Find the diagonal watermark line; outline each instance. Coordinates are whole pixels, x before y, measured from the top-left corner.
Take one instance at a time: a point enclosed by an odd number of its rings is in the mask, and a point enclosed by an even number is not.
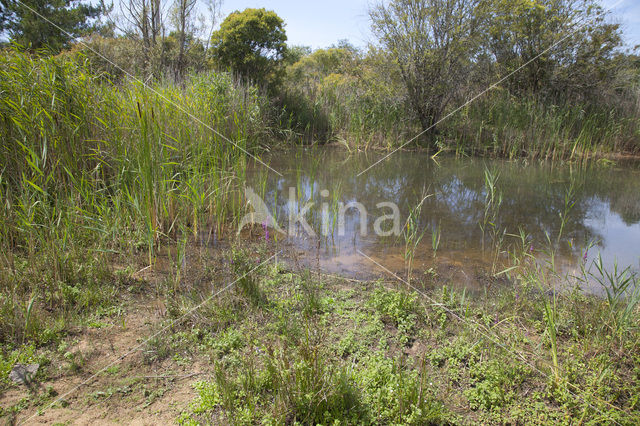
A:
[[[529,65],[540,57],[572,36],[582,29],[591,22],[594,18],[586,20],[574,30],[542,51],[537,55],[516,69],[494,83],[446,115],[430,126],[419,133],[415,136],[362,171],[357,174],[357,177],[359,177],[401,149],[429,131],[439,124],[458,112],[462,109],[475,101],[491,90],[495,89],[500,84],[521,70]],[[618,0],[617,2],[609,7],[610,11],[626,0]]]
[[[230,143],[265,167],[281,177],[283,177],[282,174],[265,163],[259,158],[252,154],[232,140],[216,130],[211,126],[207,124],[181,106],[164,95],[149,85],[144,81],[136,77],[117,64],[94,49],[82,40],[78,41],[91,51],[121,71],[130,78],[140,83],[146,88],[158,96],[184,113],[196,122],[202,125],[224,140]],[[73,39],[75,37],[47,18],[31,7],[20,0],[15,0],[16,2],[25,7],[40,18],[68,36]]]
[[[489,332],[490,330],[485,326],[473,320],[470,320],[462,317],[442,303],[436,301],[428,295],[394,273],[358,249],[355,249],[357,253],[377,266],[390,275],[410,288],[429,301],[432,305],[437,306],[443,309],[462,323],[470,323],[477,326],[476,331],[510,354],[520,359],[526,365],[545,377],[551,377],[546,373],[527,360],[522,354],[510,349],[494,337],[484,333],[481,329],[485,329]],[[567,389],[568,392],[575,398],[582,401],[600,414],[604,414],[601,410],[594,406],[584,398]],[[630,414],[623,409],[615,406],[591,394],[591,397],[608,406],[628,415]],[[572,387],[576,390],[580,390],[577,386],[567,382],[566,384]],[[539,362],[546,363],[542,358],[538,357]],[[609,419],[619,425],[621,424],[614,419]]]
[[[355,249],[357,253],[377,266],[385,272],[406,285],[426,299],[433,305],[442,308],[461,322],[470,322],[481,328],[484,326],[474,321],[466,320],[442,303],[436,301],[428,295],[411,284],[407,281],[400,277],[378,262],[358,249]],[[480,333],[513,355],[519,358],[529,366],[542,374],[547,375],[533,365],[529,363],[523,355],[519,353],[514,353],[492,337],[480,331]]]
[[[117,364],[130,355],[136,352],[147,344],[148,342],[175,325],[179,324],[187,317],[215,298],[235,285],[239,281],[254,271],[266,264],[282,252],[279,251],[224,287],[211,295],[199,304],[189,310],[178,318],[173,320],[167,325],[146,339],[141,343],[118,357],[110,363],[55,400],[41,410],[37,410],[33,415],[19,423],[23,424],[39,415],[73,393],[80,388],[90,383],[95,378],[109,368]]]

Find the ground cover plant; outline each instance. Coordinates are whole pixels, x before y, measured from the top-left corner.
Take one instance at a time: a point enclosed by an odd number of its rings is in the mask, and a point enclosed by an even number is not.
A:
[[[209,1],[210,19],[203,37],[191,0],[175,3],[168,17],[158,12],[167,5],[160,0],[130,1],[124,11],[127,31],[119,30],[106,5],[66,8],[51,2],[13,4],[0,11],[0,218],[0,415],[7,423],[133,421],[190,424],[582,424],[639,424],[640,375],[637,277],[630,268],[606,268],[600,257],[573,276],[562,276],[555,267],[562,236],[574,206],[572,181],[567,187],[556,236],[547,233],[547,247],[534,249],[524,228],[513,234],[500,227],[500,171],[487,168],[476,184],[482,188],[482,213],[477,222],[492,262],[473,277],[483,288],[471,291],[449,276],[441,259],[446,243],[440,222],[421,228],[422,203],[410,207],[399,240],[404,249],[401,274],[379,271],[365,279],[325,274],[320,268],[299,267],[298,250],[266,222],[235,233],[243,215],[251,210],[244,191],[249,173],[261,175],[255,190],[263,197],[271,170],[264,155],[292,155],[291,146],[337,145],[347,152],[404,149],[429,150],[427,160],[437,162],[440,155],[501,157],[509,160],[566,162],[574,168],[597,158],[602,167],[613,167],[615,158],[639,153],[638,56],[622,48],[621,31],[594,0],[579,8],[572,2],[397,0],[371,7],[369,15],[377,41],[363,49],[344,41],[322,50],[286,45],[285,23],[275,12],[257,8],[235,12],[214,32],[219,2]],[[343,190],[337,182],[329,200],[331,212],[338,212]],[[586,281],[600,285],[602,298],[578,290]],[[13,379],[19,364],[37,371],[21,382]],[[326,241],[340,231],[337,222],[322,224],[317,216],[314,224],[327,226]],[[69,20],[60,32],[45,24],[57,15]],[[297,194],[314,184],[298,172]],[[327,168],[318,154],[312,174]],[[417,262],[419,252],[429,252],[429,263]],[[424,186],[423,202],[431,196]]]
[[[77,419],[78,410],[88,413],[84,419],[99,419],[105,409],[124,422],[148,408],[182,424],[320,424],[365,423],[369,424],[568,423],[575,419],[594,424],[632,424],[638,421],[637,392],[640,385],[635,356],[639,342],[637,317],[620,324],[617,319],[624,306],[578,292],[557,294],[550,323],[546,306],[550,295],[514,276],[512,286],[496,286],[470,298],[452,283],[443,286],[436,273],[408,288],[404,282],[382,278],[370,281],[349,280],[306,270],[296,271],[274,260],[255,268],[276,249],[258,241],[249,248],[224,250],[223,258],[201,257],[189,272],[200,271],[196,281],[186,280],[181,291],[173,292],[171,270],[145,276],[137,289],[131,285],[119,309],[101,311],[84,325],[92,333],[121,337],[139,332],[141,318],[130,314],[147,298],[148,284],[164,289],[145,318],[148,334],[174,324],[147,342],[135,354],[101,373],[92,385],[47,409],[43,418]],[[98,336],[79,331],[59,339],[57,343],[19,352],[20,361],[39,361],[38,383],[48,383],[16,397],[17,389],[5,380],[4,416],[23,420],[59,398],[60,378],[86,377],[106,363],[97,356],[112,353],[107,344],[89,343]],[[212,277],[240,278],[237,285],[193,311],[210,293],[223,286]],[[4,354],[5,372],[16,358]],[[196,258],[202,249],[190,248],[189,258]],[[555,329],[555,346],[549,328]]]

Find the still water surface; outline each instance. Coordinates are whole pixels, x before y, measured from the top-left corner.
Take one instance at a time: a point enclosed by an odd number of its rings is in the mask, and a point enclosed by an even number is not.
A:
[[[336,149],[310,149],[272,155],[265,159],[283,178],[256,165],[251,170],[249,180],[283,228],[288,229],[289,210],[299,208],[309,202],[315,203],[306,216],[307,221],[320,237],[311,237],[302,232],[297,236],[285,237],[303,262],[330,272],[357,276],[380,272],[378,267],[356,252],[361,251],[391,270],[402,274],[405,268],[405,242],[403,237],[379,237],[374,231],[373,222],[382,215],[391,213],[390,209],[375,207],[382,202],[393,202],[399,207],[403,226],[409,213],[426,195],[418,224],[425,232],[415,254],[416,274],[435,267],[440,273],[448,271],[453,284],[479,286],[478,277],[491,270],[494,260],[495,239],[490,234],[502,236],[500,266],[508,265],[507,253],[521,243],[514,235],[522,230],[527,236],[527,246],[537,257],[543,257],[551,239],[557,250],[557,265],[565,273],[576,274],[583,264],[589,266],[600,253],[606,266],[630,267],[635,272],[640,271],[640,162],[623,162],[578,166],[467,158],[439,158],[435,161],[423,153],[397,152],[359,177],[358,173],[382,158],[382,154],[352,154]],[[338,203],[360,202],[367,210],[367,235],[360,235],[362,218],[357,209],[346,210],[344,235],[340,235],[332,220]],[[497,192],[502,197],[496,214],[487,221],[485,216],[487,188],[485,182],[485,169],[497,176]],[[329,236],[322,236],[322,203],[327,205],[329,213]],[[558,240],[568,193],[570,209],[562,233]],[[432,236],[440,230],[440,242],[434,258]],[[290,188],[295,188],[296,201],[289,200]],[[389,219],[383,229],[391,228]]]

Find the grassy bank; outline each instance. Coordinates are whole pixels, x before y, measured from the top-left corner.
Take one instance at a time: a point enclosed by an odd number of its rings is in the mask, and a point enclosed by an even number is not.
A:
[[[549,349],[553,345],[545,323],[547,295],[501,286],[470,299],[459,289],[432,287],[429,282],[421,283],[421,294],[387,282],[352,282],[305,273],[293,274],[274,265],[254,278],[264,297],[260,302],[238,301],[244,312],[234,314],[233,326],[216,328],[206,350],[216,368],[210,377],[195,384],[199,396],[182,419],[186,422],[236,422],[244,425],[258,422],[315,424],[360,423],[376,424],[507,423],[561,423],[580,418],[583,423],[637,423],[639,415],[636,398],[639,382],[635,372],[634,348],[639,344],[637,333],[630,328],[617,335],[610,327],[609,304],[576,294],[559,297],[555,317],[557,328],[557,376]]]
[[[413,279],[414,289],[394,280],[360,281],[289,269],[285,264],[272,261],[256,269],[257,262],[267,260],[275,248],[259,242],[250,249],[232,249],[216,259],[199,259],[193,267],[202,272],[183,281],[182,291],[161,296],[162,308],[147,315],[147,335],[159,333],[129,357],[104,371],[87,387],[49,408],[45,418],[74,419],[80,410],[88,421],[98,419],[106,409],[112,420],[127,421],[143,413],[164,413],[172,406],[173,420],[185,424],[492,424],[517,423],[536,424],[636,424],[640,417],[637,395],[640,387],[636,355],[640,344],[637,316],[619,321],[626,305],[577,293],[549,295],[522,279],[531,268],[509,281],[495,280],[480,293],[470,294],[454,286],[441,284],[437,269],[422,279]],[[31,357],[42,364],[38,380],[60,390],[59,383],[87,377],[119,355],[81,333],[48,349],[35,350]],[[57,394],[45,387],[7,405],[3,414],[23,419],[57,400]],[[93,327],[118,343],[121,335],[136,333],[136,320],[121,312],[104,313]],[[210,293],[224,288],[226,280],[237,284],[192,311]],[[174,378],[187,377],[185,384]],[[226,279],[212,281],[213,275]]]

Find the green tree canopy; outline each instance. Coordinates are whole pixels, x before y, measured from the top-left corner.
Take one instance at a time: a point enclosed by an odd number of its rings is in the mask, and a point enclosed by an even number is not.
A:
[[[433,147],[435,126],[456,94],[466,82],[473,59],[480,46],[480,31],[485,15],[482,0],[393,0],[388,2],[380,2],[369,11],[373,31],[382,46],[396,62],[405,85],[408,99],[416,116]]]
[[[93,28],[92,19],[99,17],[104,9],[102,5],[96,6],[76,0],[23,0],[19,1],[13,0],[1,0],[3,7],[0,29],[3,33],[7,33],[12,40],[30,49],[38,49],[46,46],[53,51],[59,51],[68,47],[70,42],[74,39],[85,34]]]
[[[264,9],[255,9],[249,8],[241,12],[237,11],[230,14],[221,25],[220,29],[212,35],[212,52],[215,58],[223,65],[231,68],[245,78],[261,83],[273,80],[285,55],[287,39],[284,28],[284,22],[275,12]]]
[[[491,0],[491,21],[484,27],[487,31],[486,48],[495,58],[497,75],[502,76],[518,70],[505,84],[513,94],[535,93],[550,96],[554,99],[570,96],[580,98],[597,95],[597,86],[609,81],[615,74],[619,64],[615,60],[622,43],[619,25],[608,21],[606,12],[596,0]]]
[[[548,103],[579,102],[595,102],[614,87],[625,87],[629,85],[628,80],[617,82],[627,61],[620,51],[622,44],[619,26],[607,20],[607,14],[597,0],[392,0],[379,3],[370,10],[373,32],[377,37],[380,45],[396,62],[406,89],[405,95],[414,113],[428,136],[452,104],[460,104],[477,92],[506,77],[499,85],[514,96],[534,96]]]
[[[318,82],[330,74],[337,73],[346,73],[347,69],[354,67],[355,55],[350,51],[346,49],[336,48],[329,48],[327,49],[319,49],[301,58],[287,69],[288,77],[296,84],[308,83],[312,80]]]

